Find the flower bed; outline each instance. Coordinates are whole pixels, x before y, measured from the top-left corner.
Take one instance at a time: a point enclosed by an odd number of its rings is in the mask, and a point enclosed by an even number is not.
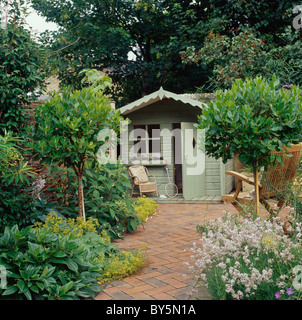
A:
[[[279,218],[275,218],[271,221],[267,221],[260,218],[253,220],[241,219],[228,213],[222,218],[211,221],[203,226],[198,225],[198,231],[202,234],[200,246],[194,243],[192,250],[192,263],[188,266],[195,276],[204,281],[209,292],[214,299],[221,300],[235,299],[240,300],[263,300],[284,299],[301,299],[302,291],[300,269],[302,269],[302,249],[301,245],[302,237],[302,223],[297,223],[291,237],[283,233],[283,224]]]

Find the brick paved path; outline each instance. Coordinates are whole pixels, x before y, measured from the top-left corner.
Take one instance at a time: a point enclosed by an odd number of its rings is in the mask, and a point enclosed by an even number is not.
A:
[[[199,236],[196,230],[196,225],[203,223],[205,219],[215,219],[224,215],[223,209],[234,213],[236,211],[230,204],[159,204],[158,213],[152,216],[144,225],[144,230],[140,225],[136,231],[126,236],[123,240],[119,240],[115,242],[121,250],[132,249],[138,249],[142,247],[142,243],[146,243],[146,251],[148,259],[147,265],[137,274],[124,279],[120,281],[114,281],[107,285],[103,291],[97,295],[96,300],[193,300],[197,297],[204,300],[210,298],[197,286],[196,288],[196,282],[183,262],[190,262],[191,249],[193,241],[198,243]]]

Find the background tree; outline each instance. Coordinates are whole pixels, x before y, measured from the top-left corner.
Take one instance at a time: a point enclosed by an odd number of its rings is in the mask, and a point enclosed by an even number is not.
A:
[[[161,86],[174,92],[195,91],[195,87],[206,78],[206,68],[202,69],[192,66],[183,66],[178,51],[185,49],[187,45],[200,43],[209,30],[200,21],[207,16],[202,5],[197,5],[188,0],[182,1],[171,0],[155,1],[131,1],[115,0],[95,1],[91,0],[66,2],[60,0],[52,1],[40,1],[32,0],[33,7],[50,21],[56,22],[60,28],[50,43],[58,59],[59,77],[65,84],[71,84],[78,88],[80,82],[77,73],[84,68],[96,68],[103,71],[107,71],[115,84],[111,89],[118,106],[156,90]],[[121,102],[115,97],[124,97]]]
[[[41,67],[43,66],[42,50],[41,46],[36,43],[31,39],[30,32],[24,28],[24,0],[9,0],[2,2],[7,10],[8,16],[8,22],[5,28],[0,28],[0,132],[4,133],[4,129],[9,131],[18,132],[23,129],[26,118],[26,109],[33,98],[33,94],[34,90],[42,86],[45,74]]]
[[[60,0],[49,1],[45,0],[32,0],[34,8],[49,20],[58,24],[60,29],[53,38],[48,35],[44,37],[54,51],[57,60],[59,78],[66,84],[71,84],[78,87],[79,83],[78,72],[84,68],[95,68],[108,72],[116,85],[111,88],[111,93],[118,107],[134,100],[157,89],[161,86],[168,90],[178,93],[195,92],[197,87],[203,86],[206,92],[214,89],[207,83],[208,77],[213,77],[213,69],[216,64],[182,64],[179,52],[184,50],[189,46],[194,46],[199,49],[203,47],[206,38],[210,31],[230,39],[238,34],[242,27],[251,29],[256,39],[265,41],[266,52],[273,48],[281,47],[286,44],[283,34],[287,27],[291,27],[294,16],[292,10],[296,4],[295,0],[262,2],[255,0],[226,1],[216,0],[205,1],[175,0],[163,0],[159,1],[151,0],[106,0],[102,1],[86,0],[74,0],[67,2]],[[243,56],[239,61],[244,64]],[[272,64],[267,68],[272,69]]]
[[[213,90],[230,88],[236,79],[244,79],[247,77],[253,77],[264,74],[263,73],[267,59],[271,58],[270,53],[265,51],[266,47],[264,41],[261,39],[256,38],[252,31],[250,30],[238,34],[231,38],[225,35],[216,34],[212,32],[210,32],[204,43],[203,47],[199,50],[196,50],[195,47],[188,47],[186,51],[181,52],[183,63],[188,64],[195,63],[199,65],[204,63],[213,71],[209,81],[208,89],[212,88]]]
[[[226,1],[222,0],[209,0],[207,3],[207,13],[214,18],[219,18],[223,19],[224,33],[229,34],[238,30],[242,27],[252,29],[257,37],[263,36],[264,40],[270,43],[279,44],[283,43],[281,35],[289,25],[291,27],[294,16],[293,11],[294,6],[297,5],[297,1],[293,0],[273,0],[268,2],[255,0]]]

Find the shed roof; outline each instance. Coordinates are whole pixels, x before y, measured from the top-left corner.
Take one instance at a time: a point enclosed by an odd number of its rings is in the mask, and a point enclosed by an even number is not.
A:
[[[201,110],[204,103],[200,102],[200,101],[189,98],[184,95],[181,95],[170,92],[165,90],[161,87],[159,90],[151,94],[145,96],[119,109],[122,115],[126,115],[130,113],[145,107],[161,100],[166,99],[173,99],[176,101],[180,101],[186,104],[189,104],[194,107],[199,107]]]

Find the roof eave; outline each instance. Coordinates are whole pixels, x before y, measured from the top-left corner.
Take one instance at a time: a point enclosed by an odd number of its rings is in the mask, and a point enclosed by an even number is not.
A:
[[[133,112],[152,104],[161,100],[166,99],[173,99],[176,101],[180,101],[186,104],[189,104],[194,107],[199,107],[201,110],[204,103],[201,102],[193,99],[181,96],[165,90],[161,87],[159,90],[153,93],[143,97],[119,109],[122,115],[126,115]]]

